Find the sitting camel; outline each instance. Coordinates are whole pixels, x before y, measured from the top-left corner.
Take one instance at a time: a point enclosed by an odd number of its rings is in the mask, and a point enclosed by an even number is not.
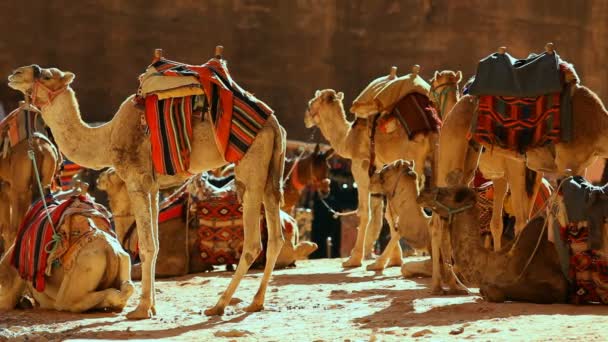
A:
[[[60,150],[68,159],[84,167],[95,169],[114,166],[118,175],[125,181],[137,224],[140,253],[142,261],[142,290],[138,306],[126,316],[130,319],[140,319],[149,318],[156,313],[154,280],[156,260],[158,252],[158,192],[162,184],[184,182],[185,176],[165,176],[155,175],[151,151],[151,142],[141,124],[143,110],[134,102],[135,96],[130,96],[124,101],[111,121],[98,127],[92,127],[83,121],[74,91],[69,87],[76,75],[53,68],[41,68],[37,64],[17,68],[9,78],[9,86],[32,97],[32,104],[40,109],[43,120],[50,128]],[[222,315],[243,277],[262,249],[259,222],[259,213],[263,203],[268,225],[269,237],[265,270],[252,303],[246,310],[251,312],[262,310],[267,287],[283,242],[280,225],[279,207],[282,200],[281,181],[283,174],[285,150],[285,133],[274,114],[270,114],[235,169],[237,190],[243,202],[245,238],[243,256],[226,290],[220,297],[216,305],[205,311],[205,315]],[[191,158],[188,172],[194,174],[226,165],[225,157],[218,149],[211,120],[192,120]],[[222,87],[226,85],[213,78],[206,78],[204,82],[215,82],[214,86]],[[220,53],[216,53],[217,57],[213,62],[222,63]],[[248,93],[244,100],[254,100]],[[230,96],[223,91],[222,95]],[[210,102],[209,94],[205,94]]]
[[[130,276],[130,259],[111,232],[109,220],[101,214],[91,214],[90,210],[96,209],[86,196],[72,196],[60,217],[52,220],[61,239],[46,256],[44,252],[48,250],[46,244],[40,245],[43,250],[36,255],[45,255],[48,259],[43,260],[46,266],[41,269],[36,265],[27,265],[31,247],[36,248],[26,236],[28,230],[36,227],[35,221],[28,221],[29,213],[24,222],[29,223],[19,233],[20,239],[9,249],[0,262],[0,309],[7,310],[13,309],[24,292],[30,293],[41,308],[75,312],[81,312],[93,309],[107,309],[120,312],[125,306],[134,289]],[[39,214],[44,210],[40,200],[29,209]],[[49,211],[51,216],[67,201],[63,201]],[[46,215],[40,215],[42,222],[47,220]]]
[[[6,227],[2,229],[2,237],[6,246],[10,246],[14,241],[20,222],[32,201],[33,196],[39,192],[33,163],[28,154],[30,150],[34,152],[41,184],[50,184],[61,160],[61,156],[52,142],[45,135],[38,133],[33,133],[31,137],[20,141],[10,148],[6,156],[0,156],[0,179],[3,183],[2,187],[9,201],[3,201],[0,205],[10,208],[9,222]],[[23,112],[19,109],[13,115],[30,115],[29,112]]]
[[[545,219],[538,217],[530,221],[515,242],[508,244],[497,252],[486,250],[479,238],[479,214],[476,207],[477,196],[474,190],[464,186],[456,186],[423,191],[419,198],[419,204],[430,208],[445,221],[443,235],[453,251],[454,270],[466,284],[479,286],[481,295],[487,300],[492,302],[515,301],[522,301],[538,303],[561,303],[567,300],[568,282],[563,273],[555,247],[547,238],[547,229]]]
[[[159,254],[156,267],[156,277],[169,277],[212,270],[214,265],[196,256],[201,253],[199,248],[200,238],[198,232],[199,228],[191,222],[187,224],[186,219],[182,214],[159,223]],[[128,199],[128,193],[126,185],[112,167],[101,173],[97,181],[97,188],[106,192],[114,218],[116,231],[118,239],[127,251],[137,252],[137,231],[133,229],[135,223],[134,218]],[[283,246],[275,264],[275,268],[282,268],[293,265],[295,261],[305,259],[317,249],[317,245],[308,241],[297,242],[298,236],[297,222],[284,212],[281,212],[281,218],[284,225],[289,224],[293,229],[283,231],[286,242]],[[192,182],[186,189],[186,196],[203,193],[210,190],[221,191],[205,181],[201,182]],[[138,280],[141,276],[141,264],[135,264],[132,270],[132,277]],[[196,213],[190,211],[189,215],[193,220]],[[235,255],[240,252],[234,250]],[[178,193],[184,190],[179,188]],[[202,186],[206,189],[198,189]]]
[[[339,155],[352,160],[351,170],[357,186],[358,196],[358,213],[360,222],[355,245],[348,260],[343,263],[343,267],[356,267],[361,266],[364,255],[370,253],[373,245],[381,227],[383,201],[369,196],[370,168],[370,158],[371,152],[370,141],[371,119],[358,119],[353,122],[347,121],[343,105],[343,93],[331,89],[317,90],[314,98],[309,101],[307,110],[305,114],[305,124],[308,129],[314,126],[319,127],[324,136]],[[423,175],[424,162],[432,153],[437,133],[432,131],[416,134],[410,139],[407,130],[400,124],[389,124],[386,129],[375,131],[375,146],[376,156],[372,167],[381,167],[386,164],[401,159],[414,160],[417,175]],[[386,250],[390,255],[389,266],[402,266],[402,249],[397,243],[392,250]],[[420,77],[415,72],[412,77]]]

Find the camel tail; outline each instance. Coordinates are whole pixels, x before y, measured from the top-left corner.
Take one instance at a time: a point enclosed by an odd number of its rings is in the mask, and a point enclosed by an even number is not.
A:
[[[273,153],[270,164],[268,180],[272,182],[272,187],[280,197],[280,206],[284,206],[283,185],[283,180],[285,160],[286,150],[286,131],[278,122],[275,117],[276,133],[274,139]]]

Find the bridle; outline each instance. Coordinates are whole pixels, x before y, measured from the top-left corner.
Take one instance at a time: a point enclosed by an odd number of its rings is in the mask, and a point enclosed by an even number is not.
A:
[[[39,111],[53,102],[55,98],[67,90],[68,86],[66,85],[56,90],[52,90],[40,82],[40,78],[42,73],[41,69],[38,65],[33,66],[34,80],[35,80],[31,90],[26,93],[26,99],[29,98],[29,102]],[[42,102],[38,100],[38,94],[45,94],[47,98],[47,102]]]
[[[448,95],[451,91],[458,93],[458,82],[449,81],[435,86],[431,86],[430,90],[430,94],[432,95],[434,100],[440,108],[440,116],[442,117],[446,115],[445,111],[447,103],[447,99]]]
[[[474,207],[474,203],[472,203],[456,208],[451,207],[444,203],[438,200],[439,188],[432,189],[433,194],[433,198],[432,202],[434,206],[432,208],[434,212],[439,208],[444,210],[447,212],[447,216],[437,213],[440,218],[447,221],[450,226],[453,221],[454,216],[461,213]]]

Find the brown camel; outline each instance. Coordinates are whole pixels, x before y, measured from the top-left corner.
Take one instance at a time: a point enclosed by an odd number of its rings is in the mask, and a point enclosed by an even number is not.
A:
[[[348,260],[343,263],[343,267],[356,267],[361,266],[364,254],[371,253],[372,247],[381,227],[383,203],[380,199],[369,196],[370,139],[369,134],[371,123],[367,120],[360,119],[354,122],[347,121],[343,105],[343,93],[328,89],[315,92],[315,97],[309,101],[305,117],[305,122],[307,129],[317,125],[324,136],[339,155],[352,160],[351,170],[357,186],[358,194],[358,214],[360,218],[360,222],[355,245]],[[417,134],[411,141],[406,131],[401,125],[396,125],[395,129],[390,132],[377,131],[375,135],[375,167],[379,168],[388,163],[401,159],[414,160],[417,175],[423,175],[423,169],[425,161],[431,152],[437,134],[433,133]],[[402,252],[400,247],[397,243],[391,253],[389,266],[398,266],[402,264]]]
[[[514,249],[511,243],[498,252],[493,252],[484,248],[479,238],[479,216],[475,204],[477,200],[475,190],[462,186],[424,190],[419,198],[420,204],[430,208],[443,219],[449,221],[444,224],[446,230],[444,234],[451,245],[454,263],[454,270],[467,285],[479,286],[480,292],[485,299],[492,302],[515,301],[522,301],[540,303],[558,303],[565,302],[567,298],[568,282],[563,273],[555,247],[547,238],[547,229],[544,218],[539,217],[530,221],[520,235]]]
[[[159,254],[155,271],[157,277],[168,277],[213,270],[213,265],[205,263],[193,256],[199,254],[198,228],[185,223],[185,218],[177,217],[166,221],[159,224]],[[128,199],[127,185],[120,178],[112,167],[111,168],[101,173],[97,181],[97,188],[107,192],[108,198],[113,215],[118,239],[127,251],[137,251],[137,231],[130,231],[134,218]],[[291,233],[283,232],[286,242],[283,246],[275,264],[275,268],[282,268],[293,265],[295,261],[305,259],[318,248],[316,244],[305,241],[297,242],[298,229],[296,220],[281,212],[282,220],[291,219],[290,222],[294,229]],[[137,264],[132,267],[132,279],[141,279],[141,265]],[[192,182],[187,191],[194,191],[198,194],[201,189],[192,189],[193,186],[197,188],[204,185],[200,185],[196,182]]]
[[[528,168],[539,172],[560,173],[566,170],[572,170],[574,174],[584,174],[586,168],[598,157],[608,157],[608,113],[602,102],[594,92],[587,88],[578,84],[572,84],[573,135],[570,142],[561,142],[554,145],[554,151],[549,147],[538,148],[529,150],[522,156],[495,146],[492,152],[507,158],[505,160],[525,161]],[[461,97],[444,121],[440,138],[436,185],[440,186],[468,184],[472,178],[478,163],[480,151],[472,147],[466,139],[476,108],[476,98],[469,95]],[[432,225],[432,232],[433,252],[438,252],[440,246],[433,241],[442,241],[441,235],[442,231],[438,223]],[[509,176],[509,181],[515,184],[525,184],[522,175],[519,179]],[[434,279],[439,277],[439,264],[433,264]],[[434,287],[440,292],[439,280],[434,281]],[[522,189],[521,185],[513,187],[513,189]],[[506,163],[514,166],[518,163]]]
[[[327,195],[330,189],[329,170],[328,158],[335,152],[332,148],[324,152],[320,150],[320,146],[318,143],[311,154],[285,161],[286,178],[284,181],[284,203],[281,209],[292,215],[297,204],[305,187],[310,185],[315,189],[321,192],[322,195]]]
[[[42,134],[35,133],[30,139],[23,140],[9,150],[9,154],[3,160],[0,156],[0,179],[4,182],[3,189],[6,189],[7,202],[2,202],[1,206],[11,206],[9,223],[2,231],[2,237],[7,247],[13,243],[19,227],[20,222],[32,201],[33,196],[39,193],[36,177],[32,161],[29,157],[28,152],[31,148],[35,153],[41,184],[50,184],[58,167],[58,162],[62,159],[55,146]]]
[[[155,312],[155,267],[158,250],[158,191],[162,183],[183,181],[184,177],[170,177],[158,176],[153,173],[150,140],[141,126],[142,110],[133,102],[134,96],[130,96],[123,102],[111,121],[98,127],[91,127],[82,120],[77,100],[70,84],[76,75],[53,68],[41,68],[35,64],[17,68],[9,78],[9,86],[28,95],[33,94],[32,103],[40,109],[45,123],[50,127],[59,148],[71,161],[88,168],[95,169],[114,166],[118,174],[126,183],[137,226],[142,267],[142,290],[138,306],[126,316],[130,319],[150,318]],[[243,277],[262,249],[259,225],[259,213],[263,202],[269,231],[266,265],[259,289],[247,311],[262,311],[266,291],[276,259],[283,243],[280,225],[279,209],[282,198],[281,181],[283,173],[285,149],[285,132],[274,115],[270,116],[235,169],[238,193],[243,202],[245,235],[243,255],[229,285],[215,306],[205,311],[205,315],[222,315]],[[209,120],[192,120],[193,137],[191,143],[190,173],[198,173],[228,164],[216,146],[212,124]]]
[[[93,309],[109,309],[115,311],[122,311],[134,290],[130,275],[130,259],[113,236],[103,231],[95,219],[77,214],[68,216],[57,230],[68,233],[70,238],[76,236],[75,242],[70,242],[70,249],[61,259],[61,263],[53,267],[50,275],[46,276],[46,286],[41,293],[33,287],[32,282],[22,279],[17,271],[11,264],[12,251],[15,247],[11,246],[0,262],[0,309],[5,310],[14,309],[18,301],[25,292],[30,293],[41,308],[75,312],[81,312]],[[87,238],[79,239],[80,235],[88,233]]]

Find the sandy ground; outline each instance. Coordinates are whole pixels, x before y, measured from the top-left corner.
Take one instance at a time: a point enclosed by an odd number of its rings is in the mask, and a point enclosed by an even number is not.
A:
[[[201,312],[213,304],[230,279],[231,273],[221,271],[159,281],[157,289],[158,314],[154,319],[143,321],[127,321],[124,314],[103,313],[71,314],[34,309],[0,312],[0,339],[43,340],[114,339],[224,341],[386,341],[410,339],[433,340],[469,339],[489,341],[512,340],[605,340],[608,336],[608,306],[539,305],[519,303],[496,304],[483,302],[478,296],[431,296],[429,291],[430,279],[403,280],[397,268],[391,268],[379,275],[361,268],[342,270],[339,259],[301,261],[296,268],[276,271],[267,295],[265,312],[245,313],[242,309],[252,298],[261,276],[260,271],[252,271],[244,280],[226,314],[220,318],[208,318]],[[134,295],[129,304],[129,310],[137,303]]]

